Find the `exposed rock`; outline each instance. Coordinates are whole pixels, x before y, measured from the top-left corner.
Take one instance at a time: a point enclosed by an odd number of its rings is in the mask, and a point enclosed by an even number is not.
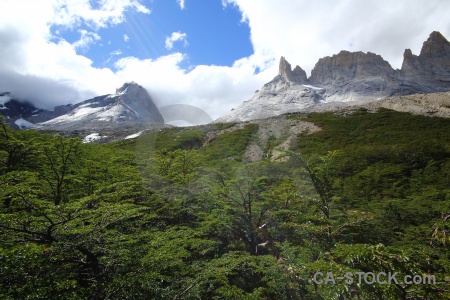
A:
[[[147,91],[141,86],[133,82],[129,83],[126,83],[120,88],[115,91],[119,96],[119,102],[126,107],[135,113],[136,118],[137,117],[136,121],[153,122],[160,123],[164,123],[163,118]]]
[[[292,149],[296,144],[295,144],[298,134],[303,133],[310,134],[322,129],[312,123],[299,120],[292,120],[283,115],[275,117],[261,120],[251,121],[251,123],[258,124],[258,131],[254,134],[258,137],[254,139],[248,145],[244,156],[249,161],[258,161],[268,157],[272,161],[287,161],[288,158],[283,151]]]
[[[0,114],[4,116],[6,122],[10,124],[11,128],[15,129],[19,129],[22,127],[17,124],[20,123],[25,124],[25,120],[42,113],[47,111],[40,109],[36,107],[32,104],[26,101],[22,101],[14,98],[9,92],[4,92],[0,94]]]
[[[71,104],[66,105],[56,106],[54,109],[54,114],[58,116],[65,114],[73,110],[73,105]]]
[[[423,58],[433,58],[433,59],[441,57],[448,57],[450,54],[450,44],[447,40],[440,32],[434,31],[430,35],[427,41],[424,42],[419,56]]]
[[[134,123],[145,123],[157,126],[164,124],[164,120],[153,101],[145,89],[132,81],[131,83],[126,83],[120,88],[116,90],[116,94],[106,95],[87,100],[72,106],[57,107],[58,112],[69,111],[55,118],[38,124],[42,129],[61,130],[79,130],[93,128],[106,128],[121,127],[123,123],[131,124]],[[143,128],[139,124],[138,128]]]
[[[279,63],[279,71],[278,75],[282,76],[286,78],[287,78],[290,72],[292,71],[291,66],[287,61],[284,56],[282,56]]]
[[[249,120],[262,119],[290,112],[295,112],[314,105],[322,101],[322,95],[325,90],[313,86],[300,84],[294,81],[291,81],[280,75],[278,75],[270,82],[266,84],[252,96],[252,98],[245,102],[228,114],[215,121],[218,122],[245,121]]]
[[[422,115],[433,117],[437,117],[450,118],[450,92],[439,92],[437,93],[417,94],[389,97],[382,100],[373,100],[369,102],[364,101],[344,102],[336,102],[319,104],[301,111],[305,113],[316,112],[326,112],[335,111],[340,115],[350,115],[362,108],[367,109],[372,112],[376,111],[380,108],[385,108],[397,111],[411,113],[411,114]]]
[[[396,86],[395,73],[390,64],[379,55],[372,53],[340,51],[340,53],[331,57],[326,57],[319,60],[312,71],[309,81],[314,85],[326,88],[325,98],[329,101],[352,101],[366,97],[377,98],[389,96],[394,92]]]
[[[410,114],[423,115],[437,117],[450,118],[450,93],[446,92],[440,92],[438,93],[418,94],[395,97],[388,98],[383,100],[365,104],[364,107],[371,109],[381,107],[398,111],[412,113]]]
[[[277,74],[285,79],[285,80],[294,82],[299,83],[307,83],[307,76],[305,71],[299,66],[298,65],[292,70],[291,66],[284,57],[281,57],[279,65],[279,74]]]
[[[366,79],[379,78],[380,76],[393,75],[394,71],[388,62],[384,60],[381,56],[370,52],[366,53],[360,52],[355,52],[341,51],[339,54],[319,59],[311,73],[311,77],[309,79],[312,84],[319,85],[341,84],[350,80],[357,79]]]
[[[423,46],[419,56],[414,55],[409,48],[405,50],[403,64],[401,70],[395,70],[379,55],[372,53],[342,51],[335,55],[319,59],[308,78],[301,68],[297,67],[292,71],[291,66],[284,57],[280,58],[279,75],[253,95],[251,99],[245,102],[230,113],[217,120],[218,122],[251,120],[265,118],[289,112],[296,112],[305,110],[313,111],[316,106],[320,111],[326,106],[335,107],[342,106],[335,103],[349,102],[362,103],[384,99],[388,97],[423,93],[442,92],[450,90],[450,43],[438,32],[433,32]]]
[[[438,32],[432,32],[427,41],[424,42],[419,56],[413,55],[410,49],[406,49],[404,53],[404,58],[400,74],[403,86],[407,86],[414,90],[414,92],[436,92],[449,90],[450,82],[450,43]]]

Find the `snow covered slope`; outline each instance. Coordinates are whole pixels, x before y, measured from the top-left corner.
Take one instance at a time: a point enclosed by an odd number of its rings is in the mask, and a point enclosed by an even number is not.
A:
[[[63,130],[74,130],[120,126],[120,123],[129,122],[164,124],[164,121],[156,106],[144,88],[135,83],[126,83],[121,88],[117,89],[116,94],[101,96],[76,104],[69,112],[58,117],[38,124],[42,129]]]

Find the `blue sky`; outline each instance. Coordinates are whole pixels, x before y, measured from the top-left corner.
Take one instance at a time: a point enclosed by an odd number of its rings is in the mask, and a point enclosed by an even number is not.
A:
[[[158,106],[181,103],[193,105],[204,110],[214,119],[220,117],[252,96],[254,92],[277,75],[279,57],[284,56],[293,66],[299,65],[309,74],[318,59],[335,54],[342,50],[372,52],[379,54],[395,68],[401,68],[404,49],[409,48],[416,55],[432,31],[440,31],[445,37],[450,38],[450,1],[432,0],[364,0],[317,0],[117,0],[0,0],[0,92],[11,92],[14,97],[30,101],[42,108],[53,109],[55,105],[79,102],[100,95],[112,93],[125,82],[134,81],[145,87]]]
[[[114,68],[114,62],[123,57],[132,56],[141,59],[154,59],[175,52],[184,52],[187,56],[180,67],[190,69],[197,65],[207,65],[232,66],[235,61],[241,58],[250,56],[253,52],[248,23],[242,22],[242,15],[236,6],[232,5],[224,6],[220,0],[196,1],[190,1],[182,8],[176,1],[160,0],[142,1],[140,2],[151,10],[151,14],[145,14],[132,10],[124,11],[124,21],[116,26],[101,29],[96,32],[101,39],[80,49],[79,52],[92,60],[94,67],[103,68],[103,67]],[[73,44],[82,37],[80,30],[93,31],[89,26],[85,25],[74,28],[69,28],[62,26],[52,26],[52,34]],[[172,36],[172,33],[179,33],[186,37],[182,40],[174,41],[170,50],[166,46],[166,39]]]

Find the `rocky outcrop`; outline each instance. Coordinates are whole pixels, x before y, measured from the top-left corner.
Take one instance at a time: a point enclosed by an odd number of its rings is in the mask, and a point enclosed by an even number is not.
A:
[[[338,54],[331,57],[321,58],[316,64],[312,71],[309,80],[313,85],[325,88],[326,90],[325,98],[329,101],[351,101],[366,97],[385,97],[391,95],[395,89],[395,70],[379,55],[372,53],[342,51]]]
[[[259,90],[248,100],[235,109],[230,113],[216,120],[216,122],[242,121],[262,119],[291,112],[295,112],[314,105],[323,101],[323,97],[324,89],[314,87],[307,84],[306,75],[300,75],[305,72],[299,67],[294,69],[298,71],[292,71],[289,63],[283,57],[280,61],[280,69],[279,74],[270,82],[266,84]]]
[[[284,57],[281,57],[279,65],[279,71],[278,75],[284,78],[285,80],[298,83],[307,83],[308,81],[306,73],[301,67],[297,65],[294,69],[293,71],[291,67],[291,66]]]
[[[136,117],[135,121],[152,122],[160,123],[164,123],[164,119],[148,93],[143,87],[133,82],[129,83],[126,83],[120,88],[116,90],[116,94],[119,95],[119,102],[134,112]]]
[[[400,78],[404,86],[408,86],[416,92],[436,92],[448,90],[450,86],[450,43],[438,32],[433,32],[428,39],[423,44],[420,54],[417,56],[413,54],[410,49],[406,49],[404,53],[404,58],[400,74]]]
[[[404,60],[401,70],[395,70],[379,55],[372,53],[342,51],[335,55],[319,59],[308,78],[303,70],[298,66],[293,70],[285,58],[281,56],[278,75],[247,101],[227,115],[222,117],[217,121],[239,121],[264,118],[284,113],[308,109],[310,111],[317,105],[323,106],[335,102],[348,102],[353,101],[366,102],[394,96],[408,95],[418,93],[444,92],[450,90],[450,43],[438,32],[433,32],[423,45],[420,55],[416,56],[407,48],[404,53]]]
[[[312,71],[309,79],[313,85],[338,85],[353,80],[364,80],[383,77],[381,76],[392,76],[395,72],[387,61],[386,61],[379,55],[370,52],[366,53],[360,52],[355,52],[341,51],[339,54],[319,59]]]

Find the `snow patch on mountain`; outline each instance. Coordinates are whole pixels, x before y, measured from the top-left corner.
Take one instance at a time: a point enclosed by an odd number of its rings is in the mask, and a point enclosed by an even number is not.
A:
[[[303,85],[304,87],[312,89],[317,91],[321,91],[325,89],[318,87],[317,87],[310,85]]]
[[[80,106],[73,111],[68,114],[58,117],[42,123],[42,125],[46,125],[62,123],[78,121],[82,119],[90,116],[94,116],[100,111],[105,108],[99,107],[97,108],[89,107],[89,104],[85,104]]]
[[[100,134],[98,133],[92,133],[84,137],[83,141],[81,142],[86,143],[90,143],[103,138],[105,138],[108,136],[100,136]]]
[[[13,98],[8,95],[2,95],[4,96],[0,96],[0,109],[7,109],[9,108],[5,107],[5,104],[11,100]]]
[[[141,135],[143,135],[141,134],[145,131],[141,131],[137,132],[137,133],[126,136],[124,139],[130,139],[138,137]]]
[[[36,126],[36,125],[23,119],[24,118],[19,118],[14,122],[20,129],[24,129],[35,128]]]

